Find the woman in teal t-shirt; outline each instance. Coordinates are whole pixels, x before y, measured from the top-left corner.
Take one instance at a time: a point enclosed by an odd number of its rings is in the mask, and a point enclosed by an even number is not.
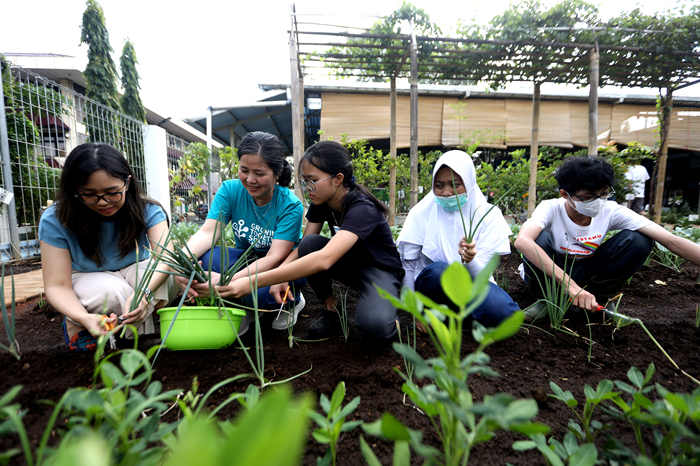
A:
[[[49,302],[67,318],[62,322],[66,342],[71,350],[83,351],[95,349],[96,343],[94,336],[107,333],[101,314],[106,310],[108,324],[116,323],[117,316],[125,317],[124,323],[134,325],[140,333],[153,333],[152,311],[168,303],[169,291],[165,283],[168,275],[156,272],[146,287],[144,299],[131,313],[127,313],[133,298],[137,266],[141,277],[149,255],[148,248],[153,248],[167,236],[168,227],[166,214],[159,205],[141,195],[139,184],[124,155],[110,145],[88,143],[76,147],[66,159],[55,203],[43,213],[39,226],[45,294]]]
[[[237,180],[226,180],[217,192],[204,225],[187,243],[191,251],[198,256],[203,264],[208,268],[212,241],[215,235],[218,242],[221,230],[231,221],[234,233],[235,248],[229,248],[229,266],[234,264],[245,250],[254,244],[254,262],[234,275],[234,279],[243,278],[249,275],[275,268],[281,264],[298,244],[300,240],[303,209],[301,202],[288,187],[291,182],[292,169],[285,157],[283,147],[279,139],[273,135],[263,132],[247,133],[238,146],[239,167]],[[269,286],[258,290],[258,308],[271,310],[280,307],[269,292]],[[304,305],[304,299],[299,290],[305,283],[305,278],[293,282],[295,307],[292,324],[296,322],[297,316]],[[215,246],[211,260],[214,281],[218,283],[218,275],[221,271],[219,246]],[[209,291],[208,283],[195,283],[191,287],[190,296],[206,296]],[[285,314],[279,314],[272,324],[273,329],[284,330],[288,326]],[[246,331],[251,320],[249,315],[240,326],[239,335]],[[252,296],[242,298],[244,305],[252,306]],[[182,287],[186,286],[188,280],[178,279]]]

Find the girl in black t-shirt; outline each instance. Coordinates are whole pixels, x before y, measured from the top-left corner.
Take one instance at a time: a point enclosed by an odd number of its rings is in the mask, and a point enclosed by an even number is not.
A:
[[[326,310],[320,318],[309,327],[310,336],[317,338],[341,333],[340,319],[336,311],[337,302],[333,294],[332,283],[333,278],[360,291],[354,324],[364,333],[378,338],[392,338],[396,332],[396,309],[378,294],[375,285],[397,296],[404,271],[385,216],[388,208],[364,187],[355,183],[350,155],[344,145],[331,141],[322,141],[310,147],[303,156],[299,172],[300,182],[307,191],[312,204],[306,215],[308,222],[301,242],[280,267],[257,275],[257,287],[272,285],[270,291],[280,304],[284,301],[288,281],[306,277],[317,296],[324,302]],[[243,296],[250,293],[250,279],[244,278],[233,282],[227,286],[217,287],[221,296]],[[332,236],[331,240],[320,235],[324,222],[328,222]]]

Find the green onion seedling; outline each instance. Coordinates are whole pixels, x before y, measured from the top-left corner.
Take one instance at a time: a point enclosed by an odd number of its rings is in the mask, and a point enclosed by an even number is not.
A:
[[[16,338],[15,315],[15,291],[14,276],[11,268],[11,281],[12,285],[11,306],[11,313],[9,316],[8,313],[4,291],[5,269],[5,265],[3,262],[2,269],[2,277],[0,283],[0,309],[9,344],[9,346],[6,346],[0,343],[0,349],[7,351],[18,360],[20,359],[21,353],[18,342]]]

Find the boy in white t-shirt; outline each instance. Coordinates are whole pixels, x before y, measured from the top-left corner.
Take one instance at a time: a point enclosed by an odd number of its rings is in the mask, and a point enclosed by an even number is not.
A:
[[[613,193],[614,174],[612,166],[598,157],[571,157],[555,173],[561,198],[544,201],[538,205],[532,216],[523,226],[514,245],[524,256],[522,275],[531,290],[540,293],[536,274],[542,280],[542,270],[551,277],[553,269],[558,283],[569,284],[569,293],[575,306],[592,311],[619,292],[625,282],[641,267],[657,241],[676,254],[695,264],[700,264],[700,245],[676,236],[642,216],[608,199]],[[622,230],[605,242],[601,243],[609,230]]]

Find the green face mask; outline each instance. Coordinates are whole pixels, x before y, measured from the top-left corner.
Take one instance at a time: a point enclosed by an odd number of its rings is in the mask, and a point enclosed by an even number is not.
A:
[[[438,196],[434,197],[436,203],[445,210],[449,212],[453,212],[458,211],[460,207],[465,205],[468,199],[466,193],[462,193],[455,196],[442,197]]]

